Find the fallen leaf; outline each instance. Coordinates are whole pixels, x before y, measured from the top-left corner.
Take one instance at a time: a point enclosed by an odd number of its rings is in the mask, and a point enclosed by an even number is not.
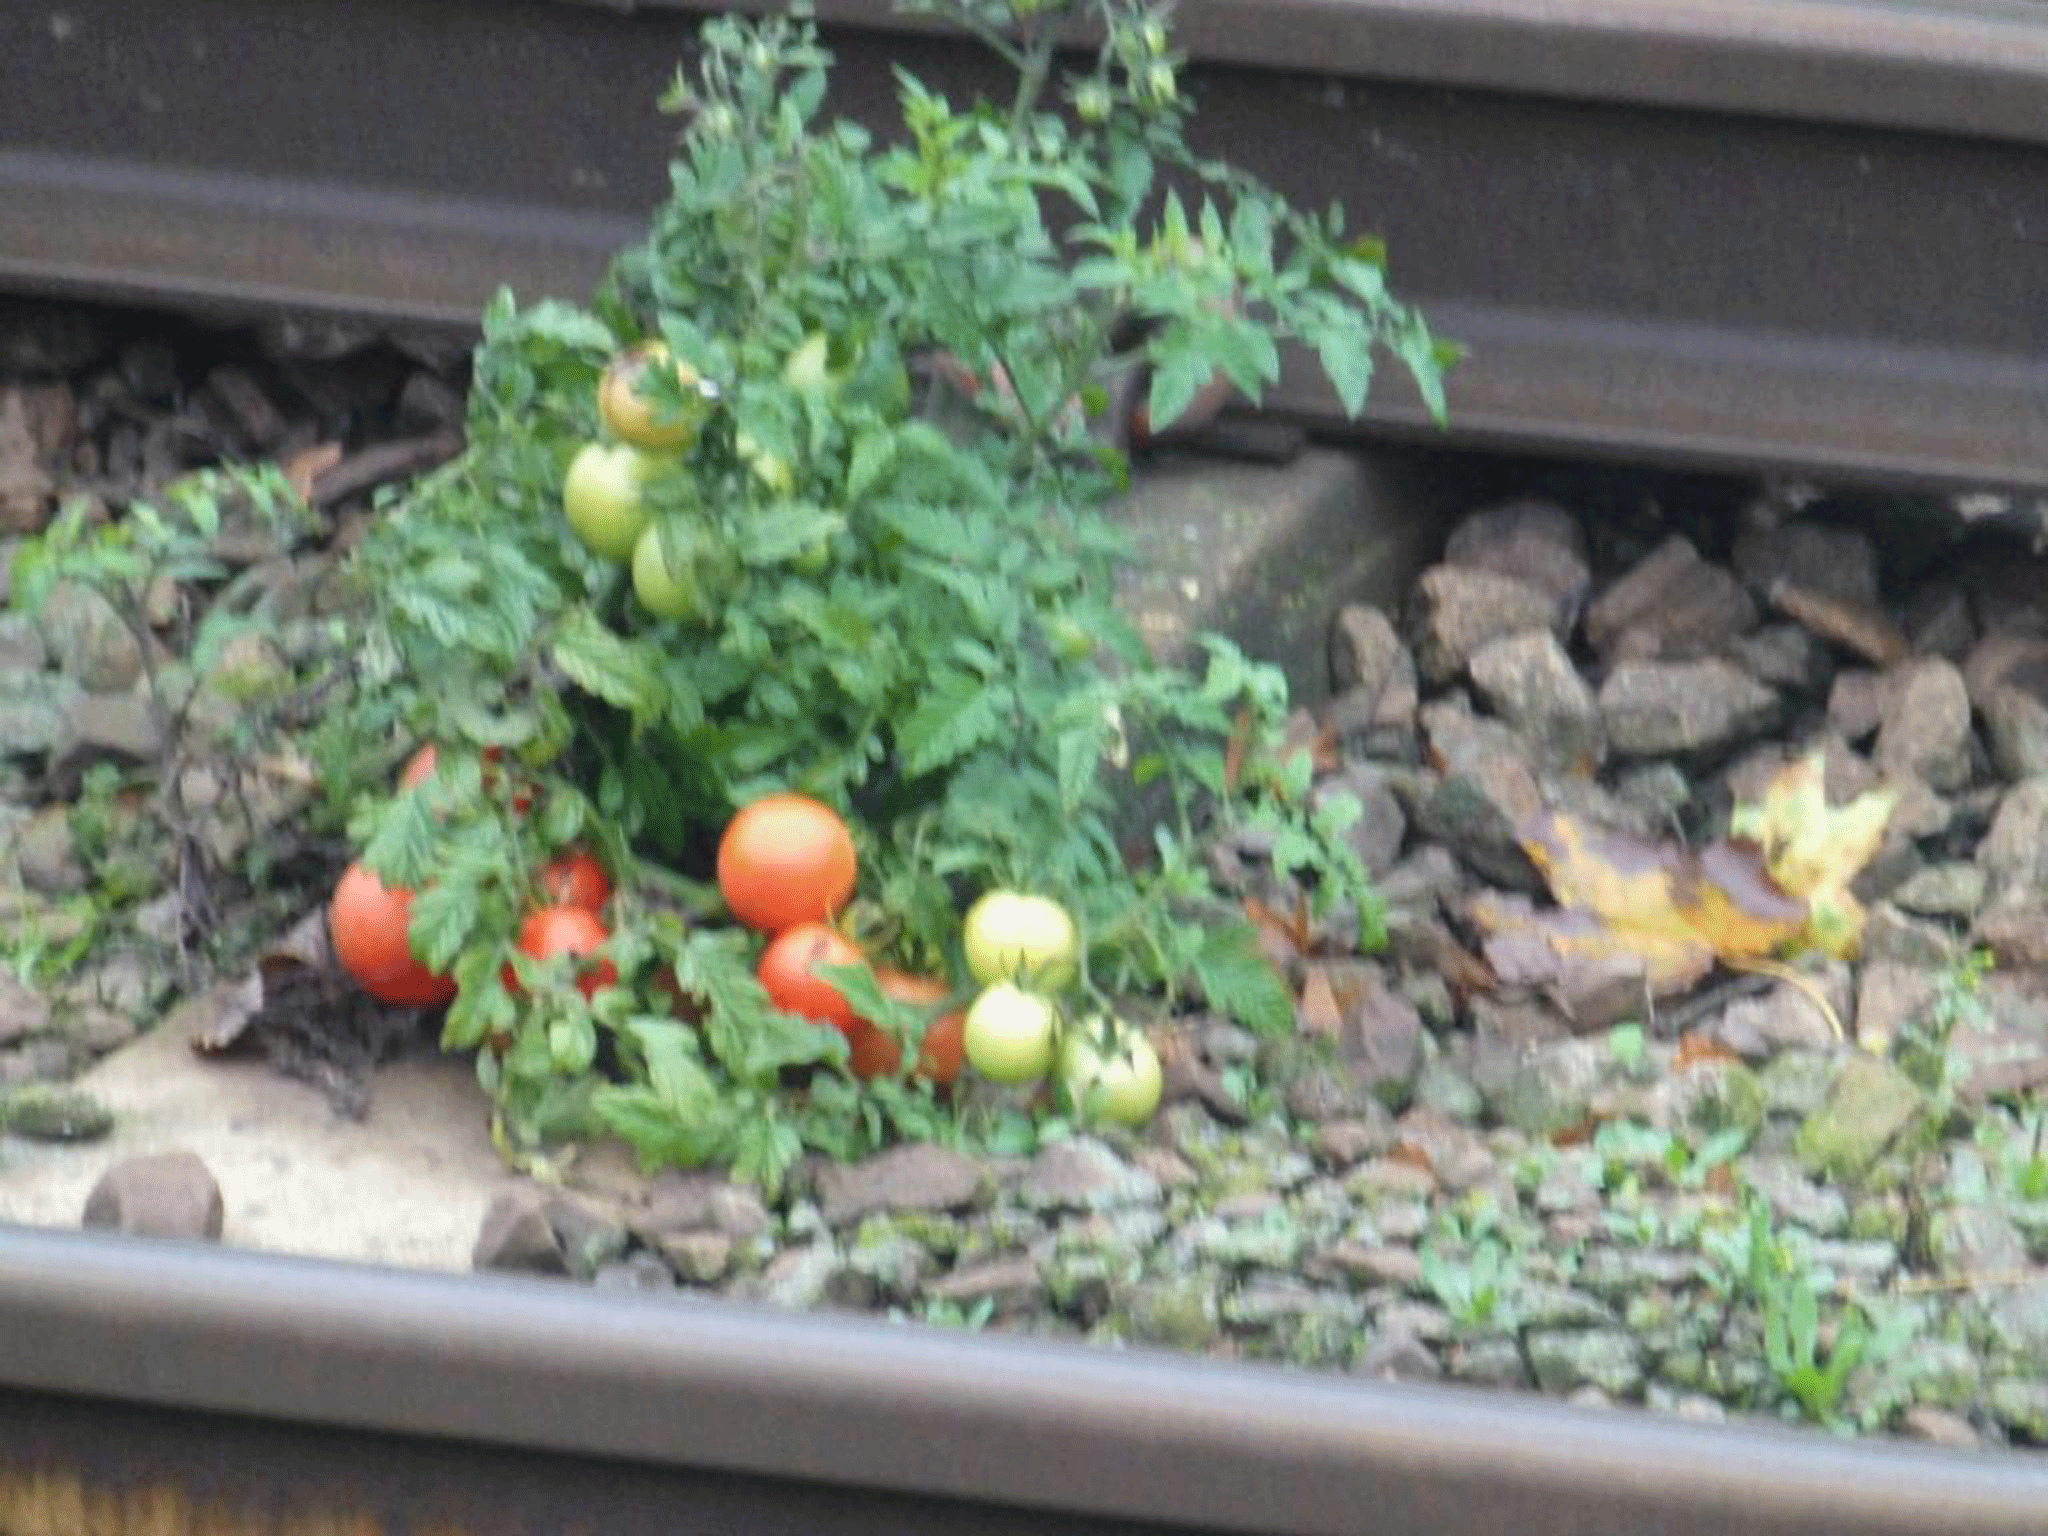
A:
[[[1741,1063],[1741,1054],[1718,1041],[1698,1032],[1688,1032],[1679,1037],[1673,1063],[1675,1069],[1684,1070],[1699,1065],[1718,1062]]]
[[[1307,970],[1298,1006],[1298,1024],[1303,1033],[1335,1039],[1342,1031],[1344,1014],[1336,995],[1327,968],[1321,965],[1310,965]]]
[[[316,444],[292,454],[283,461],[280,468],[283,475],[301,501],[311,503],[314,481],[340,463],[344,454],[343,445],[335,440]]]
[[[1818,749],[1779,768],[1758,803],[1737,805],[1731,816],[1731,835],[1752,841],[1760,850],[1771,876],[1786,890],[1805,900],[1809,913],[1803,935],[1805,945],[1835,958],[1852,959],[1859,950],[1864,913],[1848,887],[1881,846],[1898,794],[1892,790],[1867,791],[1841,807],[1830,807],[1826,795],[1824,755]]]

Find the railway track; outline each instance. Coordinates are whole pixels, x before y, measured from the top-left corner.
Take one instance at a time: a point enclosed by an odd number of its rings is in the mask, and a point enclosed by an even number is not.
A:
[[[2048,490],[2048,10],[2031,0],[1737,0],[1705,7],[1621,0],[1188,0],[1183,20],[1205,141],[1309,204],[1336,199],[1391,240],[1397,280],[1472,356],[1456,378],[1452,442],[1960,486]],[[703,0],[581,5],[560,0],[304,0],[285,15],[251,0],[195,0],[169,17],[143,0],[108,0],[88,8],[13,6],[0,16],[0,284],[247,305],[254,302],[465,327],[492,288],[581,293],[661,191],[669,127],[649,108],[697,25]],[[841,104],[870,119],[886,113],[896,61],[957,94],[978,80],[978,54],[890,15],[884,0],[836,0],[822,9],[840,58]],[[1269,405],[1327,431],[1343,426],[1311,368],[1291,370]],[[1366,431],[1424,432],[1419,404],[1391,386],[1377,394]]]
[[[287,1531],[1093,1533],[1410,1531],[1868,1536],[2038,1532],[2048,1525],[2048,1468],[2040,1460],[1576,1411],[1549,1404],[740,1307],[0,1228],[0,1533]],[[1625,0],[1273,0],[1191,0],[1184,16],[1209,143],[1307,202],[1339,199],[1390,239],[1401,285],[1474,354],[1456,380],[1452,442],[2043,492],[2048,476],[2048,8],[2023,0],[1916,6],[1772,0],[1694,8]],[[491,290],[582,292],[660,192],[668,128],[647,109],[697,24],[690,8],[503,0],[305,0],[287,11],[242,0],[192,0],[169,18],[138,0],[83,10],[0,13],[0,285],[234,310],[283,308],[463,330]],[[879,119],[895,61],[959,93],[977,79],[974,55],[862,4],[826,5],[848,107]],[[1309,375],[1289,372],[1271,407],[1326,432],[1343,426]],[[1385,389],[1364,430],[1403,437],[1424,431],[1416,404]]]
[[[561,1284],[385,1271],[192,1247],[0,1228],[0,1529],[17,1536],[241,1532],[632,1533],[701,1536],[941,1536],[1164,1536],[1185,1532],[1344,1536],[1363,1530],[1570,1536],[1655,1530],[1673,1536],[1972,1536],[2040,1531],[2048,1500],[2048,1468],[2035,1458],[1974,1456],[1768,1430],[1722,1428],[1282,1371],[666,1298],[611,1296]]]

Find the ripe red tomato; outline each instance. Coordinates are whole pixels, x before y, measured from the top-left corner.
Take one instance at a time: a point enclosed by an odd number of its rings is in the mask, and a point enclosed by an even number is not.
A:
[[[851,1040],[861,1026],[851,1004],[828,979],[813,973],[821,967],[858,964],[864,959],[859,949],[835,930],[821,922],[805,922],[786,928],[766,946],[757,965],[757,976],[772,1001],[783,1010],[838,1029]]]
[[[542,962],[560,954],[583,958],[598,950],[610,936],[607,928],[594,913],[580,906],[552,905],[536,909],[522,922],[518,942],[521,951]],[[618,976],[613,962],[600,956],[595,962],[578,965],[575,982],[586,998],[593,997],[598,990],[616,983]],[[516,974],[508,963],[502,974],[509,991],[519,992]]]
[[[539,888],[550,904],[582,908],[594,913],[600,911],[611,892],[611,882],[602,864],[586,850],[574,850],[544,864],[536,876]]]
[[[857,874],[855,849],[846,823],[834,810],[807,796],[785,792],[766,796],[744,807],[733,817],[722,836],[717,857],[718,883],[729,908],[740,921],[760,931],[777,935],[794,924],[827,922],[851,897]]]
[[[958,1079],[964,1059],[964,1012],[953,1010],[935,1017],[924,1031],[914,1075],[944,1087]],[[898,1041],[876,1023],[862,1019],[851,1037],[850,1066],[855,1075],[865,1079],[897,1073],[902,1058]],[[944,1001],[951,991],[943,981],[890,968],[877,968],[876,975],[880,990],[891,1000],[925,1010]]]
[[[418,748],[402,767],[398,780],[399,790],[409,790],[433,775],[437,766],[438,752],[436,744],[428,743]],[[493,746],[484,749],[480,756],[486,766],[482,774],[482,786],[486,793],[494,793],[499,777],[488,765],[499,763],[503,755],[502,748]],[[514,811],[523,815],[532,807],[533,793],[530,786],[522,784],[515,789],[511,803]]]
[[[390,889],[357,862],[346,869],[331,898],[328,915],[330,936],[337,962],[369,995],[389,1003],[426,1006],[447,1002],[457,991],[453,978],[432,973],[412,955],[408,934],[411,892],[404,888]]]

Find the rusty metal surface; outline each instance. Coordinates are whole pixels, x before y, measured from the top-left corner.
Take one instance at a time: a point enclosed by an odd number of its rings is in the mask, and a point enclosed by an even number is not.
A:
[[[2036,1456],[1955,1453],[1767,1429],[1711,1427],[1478,1394],[753,1308],[711,1299],[615,1295],[554,1283],[388,1271],[129,1239],[0,1227],[0,1529],[26,1536],[91,1530],[773,1532],[1273,1533],[1433,1532],[1433,1536],[1582,1536],[1654,1530],[1668,1536],[1970,1536],[2041,1531],[2048,1520],[2048,1463]],[[88,1510],[73,1524],[23,1522],[20,1509]]]
[[[1396,280],[1474,354],[1452,381],[1453,442],[1972,485],[2048,488],[2048,104],[2048,6],[2020,0],[1187,0],[1200,144],[1252,166],[1305,203],[1336,199],[1392,242]],[[593,5],[559,0],[182,0],[104,0],[91,8],[0,7],[0,281],[43,288],[293,306],[467,325],[490,290],[581,293],[661,191],[670,127],[649,106],[689,43],[705,0]],[[829,0],[840,105],[871,121],[885,117],[894,62],[962,94],[990,78],[976,51],[892,17],[882,0]],[[1344,426],[1312,371],[1296,366],[1268,404],[1323,431]],[[1390,374],[1370,410],[1374,430],[1422,431],[1416,403]]]

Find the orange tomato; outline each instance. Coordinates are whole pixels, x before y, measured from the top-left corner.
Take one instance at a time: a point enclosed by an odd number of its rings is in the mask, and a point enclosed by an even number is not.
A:
[[[593,912],[599,912],[612,891],[611,882],[602,864],[590,853],[579,848],[543,864],[537,876],[539,888],[550,904],[581,908]]]
[[[805,922],[784,929],[766,947],[757,965],[757,976],[772,1001],[783,1010],[838,1029],[852,1041],[860,1025],[852,1005],[827,978],[814,974],[820,967],[858,964],[864,959],[859,949],[835,930],[820,922]]]
[[[521,951],[537,960],[547,960],[559,955],[569,955],[581,961],[597,952],[610,936],[607,928],[594,913],[582,907],[557,904],[540,908],[527,915],[521,926],[518,942]],[[580,963],[576,969],[576,985],[587,999],[618,980],[617,969],[610,960],[599,956],[595,963]],[[506,986],[516,994],[521,990],[512,967],[508,964],[502,973]]]
[[[913,1075],[944,1087],[958,1079],[964,1059],[964,1012],[954,1010],[939,1015],[926,1026]],[[897,1073],[902,1055],[898,1042],[885,1028],[862,1018],[850,1038],[850,1066],[855,1075],[865,1079]],[[877,968],[876,975],[880,990],[893,1001],[926,1010],[946,1000],[951,990],[943,981],[890,968]]]
[[[846,824],[838,814],[817,800],[796,793],[779,793],[756,800],[735,814],[722,836],[717,855],[718,884],[730,910],[745,925],[776,935],[798,923],[828,921],[851,897],[857,874],[855,847]]]
[[[397,1004],[428,1006],[446,1002],[456,994],[453,978],[431,972],[411,952],[408,929],[411,892],[404,888],[388,888],[360,863],[352,863],[343,874],[331,898],[328,913],[329,932],[336,960],[364,991],[379,1000]]]

